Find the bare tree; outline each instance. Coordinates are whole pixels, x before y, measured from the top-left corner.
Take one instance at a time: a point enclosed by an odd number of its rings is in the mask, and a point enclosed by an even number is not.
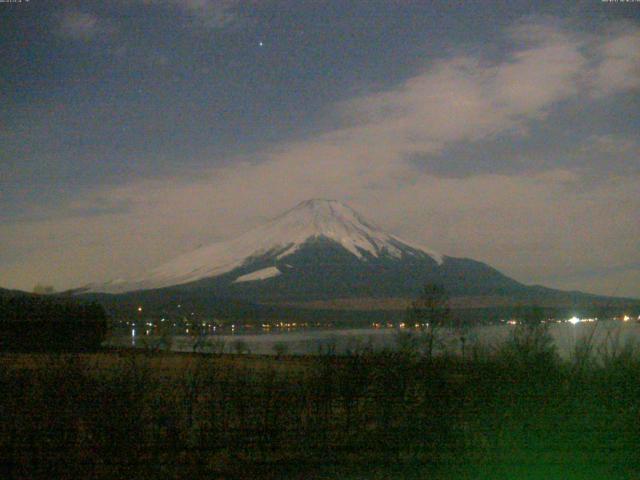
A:
[[[556,349],[548,330],[548,326],[545,322],[546,314],[544,309],[536,305],[526,307],[519,307],[516,313],[519,323],[513,331],[507,343],[507,348],[511,350],[516,360],[526,365],[533,364],[542,364],[555,358],[556,354]]]
[[[451,313],[449,305],[449,298],[443,285],[436,284],[426,284],[420,296],[412,302],[408,310],[408,320],[412,325],[419,324],[423,329],[424,334],[423,339],[426,355],[430,360],[433,355],[434,347],[436,336],[441,328],[450,324],[451,320]]]

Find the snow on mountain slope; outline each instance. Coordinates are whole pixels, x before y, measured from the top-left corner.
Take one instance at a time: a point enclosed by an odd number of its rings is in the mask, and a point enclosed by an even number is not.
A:
[[[263,269],[246,274],[238,277],[233,283],[238,283],[251,281],[262,280],[280,275],[281,274],[280,270],[276,267],[268,267]]]
[[[148,275],[129,281],[119,281],[91,287],[93,291],[116,293],[127,291],[157,288],[187,283],[205,278],[217,276],[249,263],[253,259],[264,256],[271,256],[279,260],[297,251],[306,242],[314,238],[324,237],[337,243],[358,258],[366,262],[366,256],[379,257],[383,255],[397,258],[422,252],[434,259],[438,264],[442,263],[442,257],[434,252],[408,243],[373,226],[348,206],[336,201],[315,199],[305,201],[270,221],[236,238],[212,244],[182,255],[150,271]],[[248,279],[251,273],[238,278]]]

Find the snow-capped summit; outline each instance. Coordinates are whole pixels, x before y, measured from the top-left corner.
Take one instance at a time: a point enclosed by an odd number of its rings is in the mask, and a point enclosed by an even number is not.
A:
[[[412,245],[382,231],[345,204],[334,200],[318,199],[311,199],[300,203],[290,210],[277,217],[265,226],[261,233],[268,232],[268,237],[271,243],[283,245],[290,243],[289,247],[279,255],[279,259],[292,253],[310,238],[323,237],[338,243],[358,258],[362,258],[365,253],[375,257],[385,254],[398,258],[402,255],[404,245],[418,250],[422,250],[440,263],[441,259],[440,255]]]
[[[265,267],[264,262],[253,270],[245,268],[234,281],[239,282],[259,281],[281,274],[275,264],[294,254],[314,240],[328,241],[341,247],[362,262],[383,258],[394,259],[419,256],[431,259],[440,265],[443,260],[441,256],[427,249],[411,244],[381,230],[365,219],[347,205],[334,200],[314,199],[304,201],[270,221],[249,231],[237,238],[211,244],[182,255],[152,270],[142,277],[128,281],[118,281],[92,287],[90,290],[115,293],[134,290],[151,289],[183,284],[228,273],[242,267],[249,267],[257,259],[272,258],[272,264]]]

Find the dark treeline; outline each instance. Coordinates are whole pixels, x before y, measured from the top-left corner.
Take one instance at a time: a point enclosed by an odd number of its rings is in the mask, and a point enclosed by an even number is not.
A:
[[[9,351],[85,351],[98,349],[105,337],[107,330],[107,317],[102,306],[95,303],[82,302],[66,297],[25,294],[14,294],[10,295],[0,295],[0,350]]]
[[[132,292],[116,295],[94,293],[79,295],[81,299],[101,304],[112,319],[128,321],[139,319],[156,320],[163,318],[174,320],[193,314],[195,318],[253,325],[281,321],[317,323],[335,327],[367,327],[374,323],[398,323],[404,321],[410,302],[397,310],[345,309],[307,308],[274,304],[261,304],[203,294],[199,291],[161,290]],[[624,313],[635,316],[640,315],[640,307],[637,301],[616,300],[603,297],[578,295],[574,298],[567,292],[560,300],[543,309],[548,318],[566,319],[573,316],[609,318]],[[523,296],[512,298],[508,305],[500,306],[471,306],[459,305],[451,309],[451,315],[460,321],[475,324],[497,323],[517,315],[520,306],[545,305],[544,298]],[[138,306],[144,306],[143,315],[138,312]]]
[[[17,355],[0,358],[0,461],[3,478],[423,478],[614,478],[626,478],[640,467],[637,445],[640,440],[640,355],[629,347],[594,354],[588,342],[582,343],[571,360],[560,361],[544,329],[522,327],[501,347],[492,351],[470,350],[465,358],[449,356],[426,357],[417,339],[403,339],[396,351],[375,353],[364,348],[341,357],[265,359],[237,356],[122,353],[91,355]]]

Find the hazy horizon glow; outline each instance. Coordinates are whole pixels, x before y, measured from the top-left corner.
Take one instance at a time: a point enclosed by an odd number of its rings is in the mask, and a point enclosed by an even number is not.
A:
[[[610,295],[640,296],[640,4],[592,1],[481,3],[458,6],[435,2],[320,2],[231,0],[93,0],[84,1],[2,3],[3,27],[0,32],[5,57],[0,65],[0,287],[31,290],[38,282],[62,289],[134,275],[203,244],[237,235],[308,198],[333,198],[348,204],[387,231],[449,255],[481,260],[522,282]]]

